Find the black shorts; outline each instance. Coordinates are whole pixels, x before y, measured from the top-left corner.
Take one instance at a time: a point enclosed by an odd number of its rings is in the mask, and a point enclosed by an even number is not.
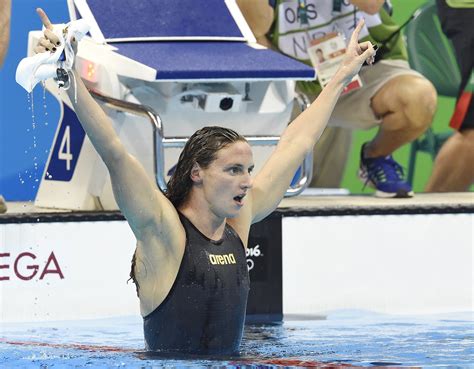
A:
[[[464,104],[460,104],[460,99],[473,72],[474,64],[474,29],[473,25],[474,15],[474,8],[452,8],[446,5],[445,0],[438,0],[437,3],[439,15],[443,31],[452,42],[456,53],[457,61],[459,65],[461,74],[461,84],[458,96],[458,103],[455,108],[466,110],[465,100],[466,96],[463,96],[464,100]],[[464,118],[453,127],[454,128],[461,130],[474,128],[474,97],[472,97],[466,111],[464,111]],[[461,113],[455,111],[455,115]],[[454,126],[452,121],[451,126]]]

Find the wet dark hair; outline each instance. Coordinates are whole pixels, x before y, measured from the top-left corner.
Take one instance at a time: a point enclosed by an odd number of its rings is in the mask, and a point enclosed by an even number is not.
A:
[[[216,158],[218,151],[235,142],[240,141],[248,142],[245,138],[233,130],[226,128],[215,126],[209,126],[196,131],[189,139],[179,157],[175,170],[167,184],[167,190],[165,194],[172,204],[177,208],[185,202],[193,184],[191,177],[191,170],[196,162],[202,168],[207,168]],[[132,257],[130,279],[135,283],[137,295],[139,294],[139,284],[135,277],[136,255],[136,249]]]
[[[233,130],[226,128],[215,126],[209,126],[196,131],[189,139],[180,155],[176,168],[167,185],[166,195],[173,205],[177,208],[184,203],[192,187],[191,170],[196,162],[202,168],[207,168],[216,158],[218,151],[235,142],[239,141],[243,141],[247,142],[245,138]]]

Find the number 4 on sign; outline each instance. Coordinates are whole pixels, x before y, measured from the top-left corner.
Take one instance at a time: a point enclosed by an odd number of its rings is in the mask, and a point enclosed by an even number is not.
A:
[[[71,154],[70,145],[71,140],[70,137],[70,126],[68,125],[65,129],[64,133],[60,146],[58,154],[58,159],[62,160],[66,160],[66,169],[69,171],[71,168],[71,162],[73,159],[73,155]]]

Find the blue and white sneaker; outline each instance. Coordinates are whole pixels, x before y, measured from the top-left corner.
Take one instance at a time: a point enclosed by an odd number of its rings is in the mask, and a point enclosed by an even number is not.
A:
[[[385,157],[365,158],[363,154],[365,143],[361,150],[361,157],[360,162],[359,177],[364,183],[364,184],[376,189],[375,196],[383,198],[409,198],[414,196],[411,185],[403,179],[403,168],[395,161],[391,155]]]

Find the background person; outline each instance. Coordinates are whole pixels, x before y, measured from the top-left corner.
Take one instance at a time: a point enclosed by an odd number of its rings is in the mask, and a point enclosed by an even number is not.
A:
[[[169,182],[166,197],[148,176],[139,161],[128,153],[114,130],[110,119],[90,95],[79,75],[74,71],[77,82],[77,103],[74,98],[75,86],[71,86],[67,92],[84,129],[109,171],[115,198],[137,239],[132,274],[137,285],[141,311],[144,318],[144,332],[147,349],[196,354],[233,354],[238,350],[242,335],[248,290],[248,270],[244,255],[251,224],[261,220],[274,210],[281,200],[300,164],[319,138],[344,87],[359,70],[364,61],[373,62],[375,52],[370,42],[358,43],[358,35],[363,25],[362,21],[357,27],[347,49],[343,64],[317,100],[284,131],[277,147],[256,177],[252,180],[253,158],[250,146],[243,137],[231,130],[218,127],[203,128],[191,136],[180,156],[176,169]],[[35,52],[50,52],[61,42],[52,31],[52,25],[45,13],[39,8],[38,12],[45,27],[44,36],[35,48]]]
[[[352,129],[367,129],[378,126],[378,131],[374,138],[361,147],[360,177],[376,188],[376,195],[383,197],[410,197],[413,193],[410,185],[404,180],[402,168],[392,159],[392,154],[396,149],[420,136],[431,123],[436,107],[436,91],[430,82],[420,74],[410,69],[407,62],[407,55],[401,34],[397,33],[383,48],[383,60],[379,61],[373,66],[363,66],[360,73],[363,84],[362,88],[345,94],[339,99],[329,122],[329,127],[314,149],[313,187],[340,187],[345,165],[349,154]],[[384,0],[350,0],[348,4],[342,1],[341,9],[334,9],[336,2],[331,0],[236,0],[258,41],[265,46],[270,46],[293,58],[309,63],[306,47],[312,38],[320,37],[327,31],[339,30],[335,20],[342,20],[351,28],[360,16],[369,19],[366,39],[381,44],[399,29],[383,6]],[[313,100],[320,92],[320,85],[316,82],[298,82],[298,88]],[[301,16],[296,16],[303,6],[306,10],[306,23]]]
[[[432,174],[425,189],[428,192],[442,192],[467,191],[474,182],[474,105],[472,95],[474,91],[474,30],[473,26],[474,16],[474,0],[437,0],[438,12],[443,31],[452,42],[454,47],[461,73],[461,82],[455,111],[449,125],[457,131],[444,143],[435,160]]]

